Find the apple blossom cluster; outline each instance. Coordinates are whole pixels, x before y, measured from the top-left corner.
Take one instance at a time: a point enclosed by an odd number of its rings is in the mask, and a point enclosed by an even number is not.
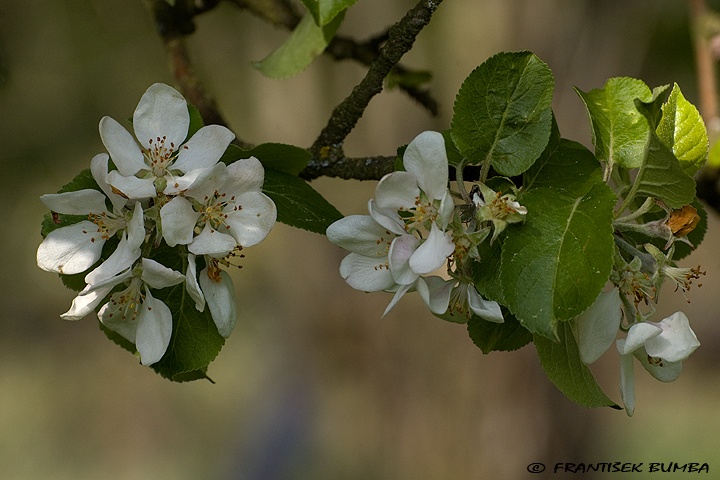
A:
[[[449,316],[463,323],[473,315],[495,323],[503,323],[503,314],[497,302],[483,298],[474,286],[470,271],[473,259],[478,259],[477,246],[494,231],[490,241],[494,241],[508,223],[522,222],[527,210],[516,201],[514,195],[497,192],[480,183],[468,194],[453,193],[449,188],[448,160],[443,135],[437,132],[425,131],[409,143],[403,155],[403,171],[391,172],[379,181],[374,196],[368,203],[369,215],[350,215],[332,224],[327,230],[328,240],[351,252],[341,261],[340,274],[352,288],[368,292],[385,291],[395,293],[383,316],[391,310],[405,293],[416,290],[433,314]],[[455,205],[454,197],[466,198],[466,204]]]
[[[87,273],[84,277],[85,286],[73,300],[71,308],[60,317],[69,320],[81,319],[99,307],[98,316],[103,325],[134,344],[143,365],[159,362],[167,350],[173,330],[173,315],[169,307],[152,294],[156,290],[183,284],[198,311],[208,308],[220,335],[228,337],[237,323],[233,281],[223,269],[242,249],[256,244],[266,237],[276,220],[276,204],[262,192],[264,169],[254,156],[227,164],[219,161],[235,135],[226,128],[218,125],[203,126],[186,141],[190,127],[190,116],[185,98],[173,88],[159,83],[151,86],[143,95],[133,115],[134,136],[114,119],[106,116],[100,122],[100,135],[107,152],[92,158],[90,171],[99,189],[85,189],[41,196],[41,201],[55,214],[76,215],[79,221],[50,231],[37,250],[37,265],[44,270],[65,275]],[[181,271],[170,268],[151,257],[162,242],[175,249],[183,259]],[[114,250],[102,260],[105,245],[115,245]]]

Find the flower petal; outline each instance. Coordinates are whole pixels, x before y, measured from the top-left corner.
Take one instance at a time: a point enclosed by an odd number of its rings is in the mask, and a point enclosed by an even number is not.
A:
[[[186,289],[191,298],[195,301],[196,309],[201,312],[204,311],[205,305],[205,299],[201,289],[198,283],[197,277],[196,256],[192,254],[188,254],[188,264],[186,272]]]
[[[144,282],[150,286],[157,289],[164,288],[182,283],[185,279],[185,275],[179,272],[165,266],[154,260],[146,258],[142,258],[141,261],[143,270],[141,277]]]
[[[667,383],[676,380],[679,376],[682,370],[682,361],[675,362],[671,362],[663,360],[659,362],[651,361],[651,357],[643,347],[633,352],[633,354],[640,362],[645,369],[647,371],[655,378],[660,381]]]
[[[408,172],[397,171],[386,175],[380,180],[376,188],[375,195],[375,205],[381,210],[396,211],[400,209],[409,209],[414,207],[416,200],[420,194],[417,177]]]
[[[225,221],[231,233],[239,245],[246,247],[254,245],[262,241],[267,235],[274,225],[276,220],[277,214],[276,206],[272,200],[264,194],[259,192],[248,192],[241,195],[235,199],[235,210],[229,212]]]
[[[76,215],[86,215],[90,213],[95,213],[100,214],[108,211],[105,202],[106,197],[102,192],[92,189],[85,189],[81,190],[54,194],[45,194],[40,197],[41,202],[52,211],[63,214]]]
[[[594,363],[604,352],[608,350],[617,336],[622,314],[622,304],[617,287],[607,292],[602,292],[591,306],[577,318],[578,347],[582,361],[588,365]]]
[[[194,238],[192,242],[188,245],[188,250],[195,255],[209,255],[218,258],[224,257],[234,249],[237,243],[235,239],[230,235],[212,229],[209,224],[206,224],[202,232]]]
[[[228,176],[227,172],[227,168],[224,163],[218,163],[211,168],[194,170],[189,172],[185,175],[177,179],[174,185],[172,185],[173,190],[184,191],[185,196],[193,198],[203,203],[207,202],[221,186],[225,184]],[[169,184],[165,191],[166,194],[172,194],[171,185]],[[188,185],[186,177],[193,180]]]
[[[416,137],[407,147],[403,156],[403,164],[407,172],[411,173],[416,177],[419,186],[431,200],[441,200],[448,189],[448,161],[443,136],[440,132],[426,131]]]
[[[145,298],[141,307],[137,323],[136,340],[136,347],[140,355],[142,365],[150,365],[155,363],[161,359],[165,353],[169,344],[172,332],[172,317],[170,309],[163,302],[152,297],[149,288],[145,293]]]
[[[86,287],[82,292],[73,299],[72,304],[69,310],[60,316],[62,319],[76,321],[74,320],[79,320],[90,314],[101,301],[108,295],[115,285],[111,284],[112,285],[106,285],[102,288],[90,289]]]
[[[497,302],[485,299],[478,293],[474,285],[468,285],[468,305],[472,312],[485,320],[495,323],[504,323],[504,318],[500,306]]]
[[[627,354],[623,354],[621,357],[620,388],[621,398],[625,407],[627,416],[633,416],[635,404],[634,389],[634,372],[633,355]],[[618,350],[621,351],[627,350],[624,339],[619,339],[616,343]]]
[[[209,168],[217,163],[235,136],[230,130],[223,126],[217,125],[209,125],[201,128],[181,147],[172,168],[179,170],[184,173],[196,169],[205,168]]]
[[[143,154],[139,145],[129,132],[119,123],[111,117],[105,116],[100,121],[99,127],[101,139],[114,163],[119,172],[123,175],[128,176],[134,175],[141,170],[148,170]]]
[[[228,179],[223,187],[223,191],[237,195],[247,192],[261,192],[264,181],[264,168],[258,159],[254,157],[238,160],[227,166]]]
[[[38,266],[46,271],[64,274],[75,274],[85,271],[98,261],[101,255],[103,246],[105,242],[98,231],[97,225],[92,222],[85,220],[78,223],[57,229],[49,233],[38,248],[36,257]]]
[[[411,268],[410,261],[417,250],[419,242],[417,238],[409,234],[405,234],[394,239],[391,244],[388,254],[388,263],[393,277],[396,283],[403,285],[413,283],[418,278],[418,274]]]
[[[446,280],[438,276],[431,276],[427,277],[419,277],[416,283],[416,288],[423,301],[432,313],[440,315],[447,311],[454,282],[454,280]]]
[[[390,303],[386,308],[381,317],[381,318],[387,315],[394,307],[399,301],[414,285],[414,283],[410,283],[412,284],[401,285],[395,293]]]
[[[340,274],[352,288],[366,292],[386,290],[396,285],[388,268],[386,259],[381,259],[359,255],[354,253],[351,253],[343,259],[340,265]]]
[[[207,266],[200,274],[199,282],[202,289],[213,319],[221,336],[225,338],[229,337],[235,327],[237,319],[236,308],[236,304],[234,298],[234,286],[231,277],[224,271],[220,271],[220,279],[217,281],[209,277]]]
[[[439,268],[445,264],[447,257],[453,253],[455,248],[451,234],[441,231],[436,224],[433,224],[427,239],[422,243],[412,255],[409,261],[411,269],[416,273],[421,275],[429,273]]]
[[[163,237],[170,247],[174,247],[179,244],[186,245],[192,242],[194,234],[194,228],[201,214],[194,210],[190,201],[183,197],[177,196],[161,208],[160,213]]]
[[[624,346],[624,350],[620,350],[620,353],[625,355],[630,353],[645,345],[648,340],[661,334],[663,329],[651,322],[642,322],[634,324],[629,330],[627,336],[623,344]]]
[[[91,165],[90,169],[93,177],[107,197],[111,200],[116,212],[119,212],[127,203],[128,199],[114,192],[111,187],[107,182],[109,156],[106,154],[97,154],[91,161]]]
[[[645,345],[648,354],[653,357],[660,358],[669,362],[678,362],[686,359],[699,347],[700,343],[690,326],[687,316],[683,312],[679,311],[662,320],[659,325],[662,330],[661,334],[647,341]]]
[[[133,123],[135,134],[142,147],[149,148],[160,139],[164,139],[164,147],[174,151],[178,149],[187,136],[190,120],[186,101],[180,93],[168,85],[157,83],[147,89],[143,95],[133,115]]]
[[[119,172],[114,170],[109,172],[106,178],[108,184],[112,186],[115,190],[120,192],[129,199],[138,200],[156,197],[156,188],[154,183],[155,177],[143,178],[138,178],[134,176],[124,176]]]
[[[390,244],[395,235],[389,232],[381,225],[376,222],[371,216],[365,215],[350,215],[335,222],[327,228],[326,233],[329,241],[351,252],[366,256],[378,258],[386,258]]]
[[[402,220],[396,211],[389,209],[382,209],[377,206],[374,199],[370,199],[368,203],[368,208],[370,215],[377,223],[381,225],[389,231],[397,235],[402,235],[407,233]]]
[[[115,251],[100,265],[85,276],[85,283],[93,285],[105,281],[115,276],[124,270],[130,268],[140,256],[140,248],[132,245],[126,233],[121,239]]]

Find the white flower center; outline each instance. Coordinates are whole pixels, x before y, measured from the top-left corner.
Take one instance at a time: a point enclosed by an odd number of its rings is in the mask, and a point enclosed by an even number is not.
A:
[[[102,240],[107,240],[117,231],[126,227],[126,219],[106,212],[99,214],[89,213],[89,220],[96,224],[98,228],[97,232]],[[92,242],[96,241],[93,237]]]
[[[228,198],[226,193],[220,193],[216,190],[212,197],[205,197],[205,205],[201,211],[201,224],[210,223],[211,227],[216,230],[220,230],[220,226],[224,226],[226,230],[230,228],[225,222],[229,216],[226,211],[230,212],[242,210],[242,206],[236,203],[236,196],[231,196]]]
[[[438,208],[423,195],[415,198],[414,207],[408,208],[401,208],[398,212],[404,223],[406,231],[410,233],[418,233],[422,239],[425,233],[429,232],[438,215]]]

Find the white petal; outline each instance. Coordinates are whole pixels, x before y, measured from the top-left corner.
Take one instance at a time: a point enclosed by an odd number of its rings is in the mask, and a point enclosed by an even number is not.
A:
[[[389,246],[395,235],[389,232],[381,225],[376,222],[371,216],[365,215],[350,215],[335,222],[328,227],[326,233],[329,241],[351,252],[366,256],[372,257],[383,258],[387,257]]]
[[[205,299],[197,280],[196,256],[192,254],[188,254],[188,264],[186,272],[186,289],[188,293],[195,302],[196,309],[201,312],[204,311],[205,305]]]
[[[427,131],[417,136],[407,147],[403,156],[403,164],[406,170],[416,177],[419,186],[431,200],[441,200],[448,188],[448,161],[443,137],[439,132]]]
[[[654,361],[651,363],[648,352],[643,347],[633,352],[633,354],[641,363],[644,368],[656,379],[665,383],[674,381],[678,378],[682,370],[682,361],[675,362],[671,362],[663,360],[659,362]]]
[[[154,288],[159,289],[164,288],[182,283],[185,279],[185,275],[179,272],[165,266],[154,260],[146,258],[142,258],[141,262],[142,262],[143,271],[141,277],[144,282]]]
[[[131,218],[127,223],[126,233],[128,237],[129,246],[131,249],[138,248],[143,244],[145,238],[144,215],[143,209],[140,202],[136,202],[133,208],[133,214]]]
[[[406,233],[403,221],[395,210],[387,209],[382,209],[377,206],[374,199],[370,199],[368,203],[368,209],[371,217],[379,224],[391,232],[397,235],[401,235]]]
[[[191,202],[184,198],[179,196],[174,198],[160,209],[160,214],[163,237],[170,247],[174,247],[179,244],[186,245],[192,242],[194,234],[194,228],[201,214],[193,209]]]
[[[610,348],[617,335],[622,315],[622,304],[617,287],[607,292],[602,292],[591,306],[577,318],[578,345],[582,361],[586,364],[592,364],[606,351]]]
[[[172,332],[172,317],[170,309],[163,302],[152,297],[150,291],[146,289],[146,296],[141,308],[137,323],[136,340],[136,347],[141,357],[141,363],[144,365],[150,365],[155,363],[161,359],[165,353],[169,344]]]
[[[236,244],[236,240],[230,235],[212,229],[209,224],[206,224],[201,234],[197,235],[187,249],[195,255],[208,255],[219,258],[225,256],[235,248]]]
[[[97,284],[105,281],[115,276],[121,272],[131,267],[140,256],[140,248],[130,244],[126,233],[121,239],[115,251],[103,262],[100,265],[85,276],[85,282],[88,284]]]
[[[129,176],[134,175],[141,170],[148,170],[143,154],[138,144],[129,132],[113,118],[105,116],[101,120],[99,126],[100,134],[102,141],[106,148],[115,165],[122,175]]]
[[[351,253],[342,260],[340,267],[340,274],[352,288],[366,292],[387,290],[395,285],[393,278],[387,265],[387,260],[363,256],[353,253]]]
[[[134,176],[123,176],[120,172],[113,170],[107,174],[107,182],[116,190],[120,192],[129,199],[144,199],[156,197],[156,188],[154,184],[155,177],[145,178],[141,179]]]
[[[416,273],[421,275],[429,273],[439,268],[445,264],[447,257],[453,253],[455,248],[451,234],[441,231],[436,224],[433,224],[427,239],[420,245],[410,259],[409,263],[412,270]]]
[[[420,194],[417,178],[409,172],[398,171],[385,175],[379,182],[376,188],[374,200],[377,207],[382,210],[389,210],[396,211],[402,208],[407,209],[415,207],[415,203]]]
[[[150,87],[143,95],[133,115],[133,124],[135,133],[138,140],[145,148],[150,148],[152,143],[156,143],[158,138],[165,138],[164,147],[173,150],[178,149],[187,136],[190,120],[186,101],[179,92],[166,84],[156,83]]]
[[[45,194],[39,198],[46,207],[55,212],[63,214],[76,215],[86,215],[90,213],[95,213],[99,214],[108,211],[107,207],[105,203],[106,196],[101,192],[93,189],[85,189],[81,190],[55,194]]]
[[[241,195],[235,199],[235,205],[241,208],[234,211],[226,212],[228,216],[224,222],[231,228],[229,230],[239,245],[246,247],[254,245],[260,242],[264,239],[275,224],[277,214],[276,207],[273,201],[263,193],[257,192],[248,192]]]
[[[116,211],[120,211],[126,204],[128,200],[120,195],[115,193],[107,182],[108,168],[108,162],[109,158],[107,154],[97,154],[91,161],[91,172],[93,177],[105,194],[111,201]]]
[[[219,163],[208,169],[194,170],[179,178],[176,183],[179,187],[175,187],[180,191],[185,191],[185,195],[204,203],[208,201],[226,182],[228,176],[227,172],[227,168],[224,163]],[[188,177],[193,180],[188,185],[184,177]],[[169,193],[167,188],[165,193]]]
[[[411,235],[407,234],[397,237],[392,242],[388,254],[388,261],[392,275],[396,283],[404,285],[413,283],[418,278],[418,274],[411,267],[410,261],[412,257],[417,250],[419,242],[417,238]]]
[[[700,344],[695,334],[691,328],[687,317],[684,313],[679,311],[661,321],[659,325],[662,329],[662,333],[646,342],[645,347],[649,355],[653,357],[660,358],[669,362],[676,362],[684,360],[688,358],[690,354],[694,352]]]
[[[86,289],[73,299],[71,307],[69,310],[60,316],[66,320],[80,320],[92,312],[95,308],[110,292],[114,287],[114,285],[106,285],[104,288]]]
[[[230,195],[239,195],[246,192],[261,192],[264,181],[264,168],[258,159],[254,157],[249,157],[251,158],[238,160],[230,164],[227,168],[228,178],[222,190]]]
[[[96,225],[92,222],[86,220],[75,224],[60,228],[49,233],[40,245],[37,251],[37,263],[40,268],[46,271],[65,274],[75,274],[85,271],[98,261],[101,255],[104,242]]]
[[[629,354],[621,355],[620,390],[622,400],[625,406],[626,412],[628,416],[633,416],[635,404],[634,389],[634,373],[633,356]],[[625,340],[621,339],[617,341],[617,347],[620,352],[626,349],[624,344]]]
[[[624,342],[624,350],[620,350],[620,354],[629,354],[632,352],[645,345],[648,340],[661,334],[663,329],[650,322],[642,322],[634,324],[629,330],[627,336]]]
[[[236,135],[224,126],[216,125],[209,125],[201,128],[180,148],[178,155],[172,167],[185,173],[192,170],[202,168],[209,168],[216,164]]]
[[[497,302],[485,299],[478,293],[474,285],[468,285],[468,304],[472,312],[485,320],[495,323],[504,323],[504,318],[500,306]]]
[[[416,283],[416,289],[424,302],[431,312],[438,314],[442,314],[446,312],[448,307],[450,298],[455,280],[446,280],[437,276],[431,276],[429,277],[420,277]]]
[[[121,304],[113,305],[111,301],[102,306],[97,316],[104,326],[117,333],[132,343],[136,343],[136,339],[137,323],[136,319],[129,319],[123,317],[125,305]]]
[[[401,285],[395,293],[389,305],[388,305],[383,313],[381,318],[387,315],[394,307],[405,294],[409,291],[411,287],[413,287],[414,283],[405,285]]]
[[[442,198],[436,222],[441,229],[445,230],[452,219],[454,212],[455,207],[454,202],[452,196],[448,190],[446,190],[445,194]]]
[[[237,319],[236,308],[234,297],[234,287],[231,277],[224,271],[220,271],[220,280],[216,281],[208,276],[208,268],[206,268],[200,273],[199,282],[204,294],[213,319],[221,336],[225,338],[229,337],[235,327]]]

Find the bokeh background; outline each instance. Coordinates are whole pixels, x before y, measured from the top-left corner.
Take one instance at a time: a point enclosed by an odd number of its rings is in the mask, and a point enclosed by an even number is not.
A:
[[[320,236],[278,224],[264,243],[247,250],[243,269],[234,273],[240,316],[238,326],[209,372],[215,383],[169,384],[104,337],[93,317],[70,323],[59,319],[74,295],[53,275],[38,270],[34,258],[44,208],[37,197],[56,191],[103,149],[96,126],[103,115],[129,119],[143,91],[154,82],[173,83],[155,26],[140,0],[3,0],[0,4],[0,257],[0,479],[420,479],[514,479],[559,477],[527,473],[528,463],[585,462],[700,462],[720,469],[718,345],[719,268],[717,219],[713,213],[705,243],[683,264],[708,270],[703,287],[683,295],[665,291],[657,315],[686,310],[702,343],[676,382],[662,385],[636,367],[637,412],[633,418],[613,409],[584,409],[563,398],[543,375],[532,345],[514,353],[483,354],[470,341],[463,326],[445,323],[430,315],[417,297],[409,294],[386,318],[379,318],[391,296],[358,292],[347,287],[336,272],[344,253]],[[469,72],[497,51],[531,49],[547,62],[556,75],[555,109],[562,134],[590,146],[590,133],[583,106],[571,87],[589,91],[614,76],[640,77],[652,86],[678,81],[689,100],[698,100],[686,3],[678,0],[447,0],[403,61],[408,67],[433,69],[432,91],[441,103],[441,116],[434,118],[397,90],[376,97],[345,145],[349,156],[389,154],[423,130],[448,127],[454,95]],[[321,58],[297,77],[282,81],[267,80],[249,64],[264,57],[288,35],[223,2],[217,9],[199,17],[189,46],[199,74],[239,137],[254,143],[271,141],[310,146],[333,108],[365,74],[360,66]],[[363,40],[401,18],[414,0],[361,0],[349,11],[341,32]],[[345,214],[362,214],[376,184],[323,178],[312,184]],[[618,402],[618,356],[611,350],[594,368],[604,389]],[[635,473],[611,478],[657,478]]]

